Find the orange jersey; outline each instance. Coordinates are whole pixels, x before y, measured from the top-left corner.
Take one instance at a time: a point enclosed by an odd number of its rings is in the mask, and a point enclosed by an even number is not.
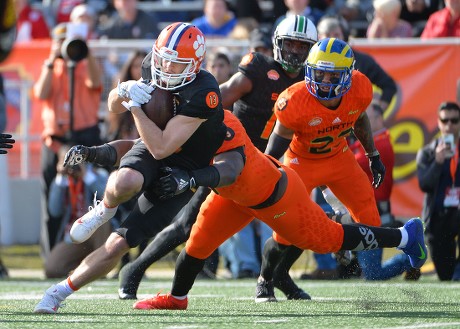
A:
[[[231,199],[238,204],[245,206],[254,206],[266,200],[271,194],[276,183],[282,175],[274,163],[254,146],[238,118],[229,111],[225,109],[224,122],[228,129],[227,135],[222,145],[216,153],[221,153],[244,145],[244,151],[246,158],[244,169],[234,183],[228,186],[216,188],[216,190],[222,197]]]
[[[277,119],[282,125],[295,132],[289,148],[297,155],[306,158],[314,159],[331,157],[348,149],[346,138],[351,132],[356,121],[362,113],[366,110],[372,99],[372,85],[368,78],[358,71],[353,71],[351,88],[343,97],[338,108],[334,110],[329,109],[324,106],[306,89],[305,82],[299,82],[288,88],[280,94],[274,108]]]

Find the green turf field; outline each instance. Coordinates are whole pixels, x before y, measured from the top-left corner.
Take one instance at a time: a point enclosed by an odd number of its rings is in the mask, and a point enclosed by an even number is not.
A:
[[[253,300],[255,284],[253,280],[201,280],[197,281],[189,297],[189,308],[185,311],[141,311],[132,309],[133,301],[122,301],[117,298],[117,280],[100,280],[82,289],[67,299],[66,304],[57,315],[36,315],[31,312],[46,288],[56,281],[8,279],[0,282],[0,328],[137,328],[281,328],[332,328],[336,329],[355,328],[460,328],[460,283],[441,283],[433,276],[423,276],[419,282],[409,282],[399,279],[378,283],[370,283],[359,280],[319,281],[297,281],[301,286],[313,296],[312,301],[287,301],[278,290],[279,303],[256,304]],[[143,298],[155,293],[169,291],[171,279],[144,279],[139,290],[139,297]]]

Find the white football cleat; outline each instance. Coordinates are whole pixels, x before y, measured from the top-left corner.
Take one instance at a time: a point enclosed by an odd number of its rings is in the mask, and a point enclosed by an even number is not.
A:
[[[112,218],[116,211],[116,208],[113,208],[113,211],[107,212],[103,204],[100,200],[96,200],[96,194],[95,192],[93,203],[94,207],[92,206],[89,207],[89,211],[83,216],[76,220],[73,224],[70,231],[70,237],[74,243],[81,243],[85,241],[91,237],[97,229],[105,223]]]
[[[34,313],[49,314],[54,314],[58,312],[59,307],[63,306],[63,301],[65,298],[60,297],[57,287],[53,285],[45,291],[45,293],[41,300],[34,309]]]

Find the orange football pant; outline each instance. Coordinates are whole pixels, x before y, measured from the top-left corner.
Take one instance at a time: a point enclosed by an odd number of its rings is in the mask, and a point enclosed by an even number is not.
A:
[[[264,222],[275,231],[274,236],[275,241],[285,244],[293,244],[302,249],[309,249],[319,253],[337,252],[342,245],[343,237],[343,229],[341,225],[329,219],[321,208],[310,197],[310,193],[298,175],[291,169],[283,166],[288,178],[288,182],[286,191],[282,198],[272,206],[257,210],[242,206],[229,199],[224,198],[212,192],[201,206],[197,220],[193,226],[190,237],[186,244],[186,251],[190,256],[201,259],[206,258],[225,241],[240,230],[255,218]]]
[[[380,226],[380,218],[375,200],[373,187],[368,177],[356,161],[353,153],[349,150],[329,158],[317,159],[307,159],[296,156],[293,152],[288,149],[284,156],[284,164],[296,171],[303,181],[308,191],[312,191],[313,189],[322,185],[327,185],[335,195],[347,208],[355,221],[364,224],[374,226]]]

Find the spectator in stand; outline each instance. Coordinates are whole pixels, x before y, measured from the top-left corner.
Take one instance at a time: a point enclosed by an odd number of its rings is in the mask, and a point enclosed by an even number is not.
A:
[[[100,36],[104,38],[115,39],[156,39],[159,33],[158,26],[159,19],[155,14],[146,12],[137,8],[138,0],[113,0],[113,4],[116,10],[116,11],[104,26],[99,27]]]
[[[38,10],[32,8],[28,0],[14,0],[15,9],[17,17],[17,31],[16,42],[25,42],[29,41],[33,39],[44,39],[50,37],[49,29],[45,19],[42,13]]]
[[[401,0],[402,8],[400,18],[408,22],[412,25],[413,31],[413,36],[418,37],[420,36],[427,21],[430,15],[439,9],[442,1],[438,0]]]
[[[373,57],[363,52],[354,49],[355,61],[355,69],[366,75],[371,80],[372,84],[376,86],[382,91],[378,102],[384,112],[391,102],[397,91],[397,85],[390,75],[377,63]],[[324,17],[319,23],[317,27],[319,39],[330,37],[334,37],[348,42],[349,31],[347,22],[343,19],[335,17]]]
[[[98,113],[102,90],[102,74],[98,63],[89,50],[87,57],[76,64],[74,78],[74,101],[72,105],[73,123],[73,131],[70,126],[70,101],[68,60],[63,58],[61,47],[66,37],[67,29],[67,23],[61,23],[52,30],[52,43],[49,56],[43,65],[38,79],[33,87],[34,96],[42,102],[42,119],[43,123],[41,165],[43,184],[43,211],[47,208],[49,188],[52,181],[56,174],[57,155],[62,144],[81,144],[89,146],[101,144]],[[54,245],[58,227],[61,219],[52,216],[46,211],[43,218],[48,228],[48,232],[43,232],[42,244],[45,257]]]
[[[263,19],[263,13],[260,7],[258,0],[229,0],[235,10],[235,14],[238,19],[251,18],[255,19],[259,23],[261,23]]]
[[[273,27],[273,32],[276,27],[282,20],[288,16],[293,15],[299,15],[307,17],[309,19],[316,25],[324,13],[316,8],[310,7],[310,0],[284,0],[287,10],[285,14],[280,16],[277,18]]]
[[[118,139],[135,139],[139,137],[137,129],[134,123],[134,119],[129,111],[121,113],[114,113],[109,111],[106,118],[107,128],[107,132],[103,139],[108,142]],[[143,60],[147,54],[147,52],[140,50],[136,50],[131,53],[119,71],[113,82],[112,87],[115,88],[119,81],[138,80],[141,78],[141,65]]]
[[[274,57],[273,50],[273,46],[272,42],[271,33],[268,29],[261,27],[251,30],[250,39],[250,52],[258,52],[270,57]]]
[[[100,227],[91,238],[81,244],[73,244],[70,238],[69,232],[74,220],[84,214],[98,193],[103,193],[107,181],[108,175],[101,171],[94,170],[92,165],[80,164],[73,166],[63,166],[65,155],[71,146],[63,145],[59,151],[59,160],[57,164],[57,174],[51,183],[48,201],[48,207],[50,215],[61,220],[55,239],[56,242],[45,262],[45,274],[46,278],[59,278],[68,276],[78,265],[85,257],[102,245],[111,233],[111,227],[109,222]]]
[[[206,37],[227,37],[232,32],[238,21],[233,12],[230,10],[229,5],[225,0],[204,0],[203,15],[192,20],[191,23],[201,30]]]
[[[227,81],[233,74],[233,68],[232,63],[229,57],[225,54],[224,50],[220,51],[221,50],[214,52],[210,53],[207,57],[206,65],[206,69],[215,77],[219,85]]]
[[[417,152],[417,175],[420,188],[425,194],[423,206],[422,218],[425,222],[426,229],[425,234],[430,249],[430,253],[439,280],[460,280],[460,258],[459,254],[460,248],[460,173],[460,106],[454,102],[444,102],[439,105],[437,123],[441,135]]]
[[[442,37],[460,37],[460,0],[445,0],[445,8],[438,11],[434,13],[430,16],[422,33],[420,38],[424,39]]]
[[[99,36],[96,30],[98,19],[97,13],[92,7],[87,4],[81,4],[74,7],[70,15],[70,22],[75,23],[80,23],[88,25],[88,32],[87,39],[98,39]]]
[[[381,220],[381,227],[397,227],[402,226],[402,222],[398,224],[391,212],[391,207],[390,198],[393,185],[393,171],[395,159],[393,148],[390,138],[389,132],[384,124],[383,111],[378,103],[372,102],[366,111],[369,119],[375,145],[381,156],[382,161],[386,169],[386,174],[382,184],[378,189],[374,189],[374,193]],[[386,280],[398,276],[406,271],[410,274],[405,278],[418,279],[420,276],[420,270],[412,268],[407,254],[401,253],[396,255],[382,263],[383,249],[378,248],[373,250],[357,252],[357,258],[362,271],[362,276],[367,280]],[[358,163],[371,180],[372,175],[369,169],[368,162],[363,148],[358,140],[349,146],[353,152]]]
[[[54,18],[53,21],[54,24],[58,24],[68,22],[70,21],[70,16],[73,9],[74,8],[78,5],[85,3],[85,0],[54,0],[52,4],[52,9]]]
[[[413,36],[412,27],[409,23],[399,18],[400,17],[402,6],[400,0],[374,0],[373,4],[374,10],[374,16],[367,30],[367,37],[371,39],[380,38],[407,38]]]
[[[333,1],[329,1],[328,0],[329,4],[325,10],[325,15],[330,16],[338,16],[342,17],[350,24],[353,22],[361,23],[365,23],[366,29],[367,27],[368,17],[373,13],[373,7],[372,0],[335,0]],[[365,37],[365,29],[363,30],[362,24],[358,24],[352,36],[359,37]]]

